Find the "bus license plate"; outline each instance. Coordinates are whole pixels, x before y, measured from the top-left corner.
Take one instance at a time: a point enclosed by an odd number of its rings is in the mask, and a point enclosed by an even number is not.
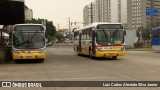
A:
[[[109,56],[115,56],[115,54],[113,53],[109,53]]]
[[[26,56],[27,59],[31,59],[33,57],[31,56]]]

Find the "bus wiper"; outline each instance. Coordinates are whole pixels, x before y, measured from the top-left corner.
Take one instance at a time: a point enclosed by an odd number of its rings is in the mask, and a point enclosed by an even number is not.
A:
[[[104,31],[105,37],[108,43],[108,39],[107,36],[108,36],[105,31],[106,30],[102,29],[103,33]]]
[[[117,28],[116,30],[113,34],[113,38],[114,38],[118,30]]]
[[[27,40],[22,43],[18,45],[20,46],[27,43],[28,46],[29,44],[29,40]]]
[[[20,31],[21,36],[24,42],[24,36],[22,35],[22,31]]]
[[[114,39],[115,36],[118,30],[117,28],[113,34],[113,38]],[[112,41],[113,45],[114,44],[114,40],[113,40]]]
[[[31,38],[31,43],[34,37],[35,37],[38,32],[37,30]]]

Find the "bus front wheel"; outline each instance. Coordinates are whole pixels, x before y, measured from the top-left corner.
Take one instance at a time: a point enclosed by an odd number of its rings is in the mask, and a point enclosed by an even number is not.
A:
[[[92,52],[93,51],[89,51],[89,56],[92,60],[93,59],[95,58]]]
[[[40,62],[44,62],[44,59],[40,59]]]

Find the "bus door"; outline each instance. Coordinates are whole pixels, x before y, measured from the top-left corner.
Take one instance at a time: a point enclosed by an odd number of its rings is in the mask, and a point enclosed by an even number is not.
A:
[[[78,41],[79,43],[78,47],[79,45],[79,51],[81,54],[81,47],[82,49],[81,40],[81,32],[79,35],[79,41]]]
[[[96,33],[93,29],[92,31],[92,52],[94,56],[95,52],[95,47],[96,49],[95,45],[95,41]]]

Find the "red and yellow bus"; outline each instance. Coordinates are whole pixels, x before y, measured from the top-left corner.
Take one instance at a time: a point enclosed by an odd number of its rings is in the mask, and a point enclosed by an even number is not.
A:
[[[74,51],[79,55],[88,55],[92,58],[97,57],[110,57],[114,59],[117,59],[117,56],[125,56],[125,39],[124,41],[125,34],[125,30],[122,24],[120,23],[105,23],[102,22],[98,23],[94,23],[91,25],[78,29],[77,29],[73,31],[74,35]]]
[[[12,52],[13,60],[24,60],[22,59],[32,60],[41,59],[43,62],[46,57],[46,51],[45,34],[45,27],[41,24],[17,24],[15,25],[14,25],[12,33]]]

